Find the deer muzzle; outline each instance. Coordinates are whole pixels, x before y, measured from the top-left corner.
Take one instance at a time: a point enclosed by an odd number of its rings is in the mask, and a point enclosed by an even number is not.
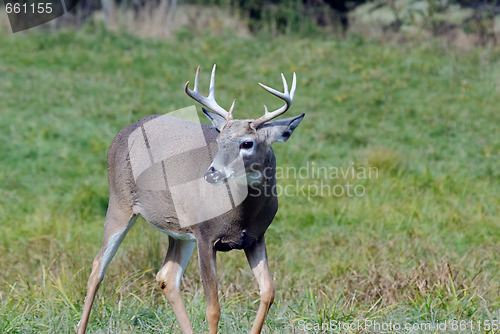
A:
[[[223,182],[224,181],[224,177],[223,173],[217,170],[212,166],[206,172],[204,177],[206,181],[212,184],[218,184]]]

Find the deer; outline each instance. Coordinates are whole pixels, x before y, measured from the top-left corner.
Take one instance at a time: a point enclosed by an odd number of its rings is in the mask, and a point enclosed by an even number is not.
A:
[[[108,167],[109,202],[105,220],[102,247],[93,262],[82,313],[77,332],[83,334],[86,330],[93,302],[108,266],[128,232],[140,215],[152,226],[168,235],[168,249],[163,263],[156,276],[156,280],[172,309],[182,334],[194,333],[181,296],[181,279],[196,244],[201,278],[206,302],[206,317],[211,334],[217,333],[221,312],[218,297],[216,253],[243,249],[260,290],[260,302],[251,330],[252,334],[260,333],[275,296],[274,282],[270,272],[264,235],[279,209],[277,191],[268,191],[276,186],[276,160],[272,147],[274,142],[286,142],[304,117],[304,113],[298,116],[274,120],[291,108],[296,88],[296,76],[294,72],[290,91],[284,75],[281,76],[284,88],[283,93],[260,83],[262,88],[286,103],[271,113],[264,104],[264,115],[256,119],[233,119],[234,99],[229,110],[223,108],[215,101],[215,64],[212,69],[208,96],[201,95],[199,88],[200,66],[196,72],[193,91],[189,87],[189,81],[184,85],[186,94],[201,105],[204,114],[212,124],[202,124],[164,115],[146,116],[120,130],[109,147],[107,159]],[[195,149],[182,149],[194,143]],[[200,137],[206,142],[198,146]]]

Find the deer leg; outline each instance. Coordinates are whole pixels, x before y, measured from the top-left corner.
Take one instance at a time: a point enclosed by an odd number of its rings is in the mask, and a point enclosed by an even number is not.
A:
[[[256,318],[255,319],[251,330],[251,334],[257,334],[261,332],[268,311],[274,300],[274,286],[272,278],[269,271],[266,247],[264,236],[262,236],[251,246],[245,249],[245,253],[259,286],[261,299]]]
[[[78,334],[85,333],[90,313],[94,299],[105,273],[107,267],[116,253],[121,243],[130,229],[133,225],[138,215],[120,210],[110,203],[108,210],[104,227],[104,234],[103,243],[100,251],[93,262],[92,269],[88,282],[88,287],[81,319],[78,326]]]
[[[198,253],[201,277],[207,304],[206,314],[209,327],[209,334],[216,334],[218,329],[218,325],[220,318],[220,307],[218,299],[218,290],[216,272],[216,251],[211,243],[203,242],[198,238]]]
[[[169,236],[169,244],[167,253],[163,264],[156,277],[156,279],[170,304],[173,310],[181,329],[182,333],[187,334],[194,334],[193,330],[185,309],[180,290],[181,279],[193,251],[195,245],[195,241],[183,240],[175,239]]]

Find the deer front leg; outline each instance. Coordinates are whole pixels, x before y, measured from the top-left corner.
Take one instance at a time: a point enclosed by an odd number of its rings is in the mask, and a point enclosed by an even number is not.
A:
[[[183,240],[179,240],[169,237],[169,245],[166,257],[162,267],[157,274],[156,279],[170,304],[173,310],[182,332],[185,334],[194,334],[193,330],[187,314],[185,308],[180,291],[181,279],[193,251],[195,245],[195,241]]]
[[[269,271],[266,247],[264,236],[262,236],[251,246],[245,249],[245,253],[259,286],[261,299],[256,318],[251,329],[251,334],[257,334],[261,332],[268,311],[274,300],[275,293],[273,281]]]
[[[220,317],[220,307],[218,299],[218,292],[216,266],[216,251],[213,245],[208,242],[198,239],[198,253],[201,277],[207,304],[206,314],[209,327],[209,334],[216,334],[218,329],[218,325]]]

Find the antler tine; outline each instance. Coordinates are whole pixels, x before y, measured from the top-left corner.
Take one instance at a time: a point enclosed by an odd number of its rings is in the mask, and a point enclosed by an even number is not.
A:
[[[282,93],[276,90],[261,83],[258,84],[264,89],[270,93],[285,101],[285,105],[271,112],[269,112],[266,105],[264,105],[265,110],[265,114],[252,122],[252,126],[255,128],[283,114],[289,109],[293,102],[294,97],[296,88],[296,75],[294,71],[292,83],[290,91],[289,90],[287,82],[282,72],[281,75],[284,88],[284,92]]]
[[[290,95],[293,102],[294,94],[295,96],[296,86],[296,75],[294,71],[293,75],[292,86],[290,91]]]
[[[229,113],[229,119],[227,120],[231,120],[233,119],[232,115],[234,107],[236,100],[237,99],[234,99],[232,104],[229,110],[228,115]]]
[[[199,91],[199,78],[200,66],[198,66],[195,77],[194,90],[189,90],[189,81],[186,82],[185,87],[185,91],[187,95],[204,106],[223,117],[228,121],[232,120],[232,113],[234,108],[235,100],[234,100],[229,112],[220,106],[218,104],[215,99],[215,90],[214,86],[216,65],[214,64],[212,71],[210,82],[209,91],[209,95],[206,97],[202,95]]]
[[[209,93],[208,98],[214,97],[214,93],[215,89],[214,84],[215,80],[215,76],[216,64],[214,64],[211,74],[209,90]]]
[[[200,66],[198,66],[197,69],[195,76],[194,90],[195,92],[199,92],[199,80]]]

